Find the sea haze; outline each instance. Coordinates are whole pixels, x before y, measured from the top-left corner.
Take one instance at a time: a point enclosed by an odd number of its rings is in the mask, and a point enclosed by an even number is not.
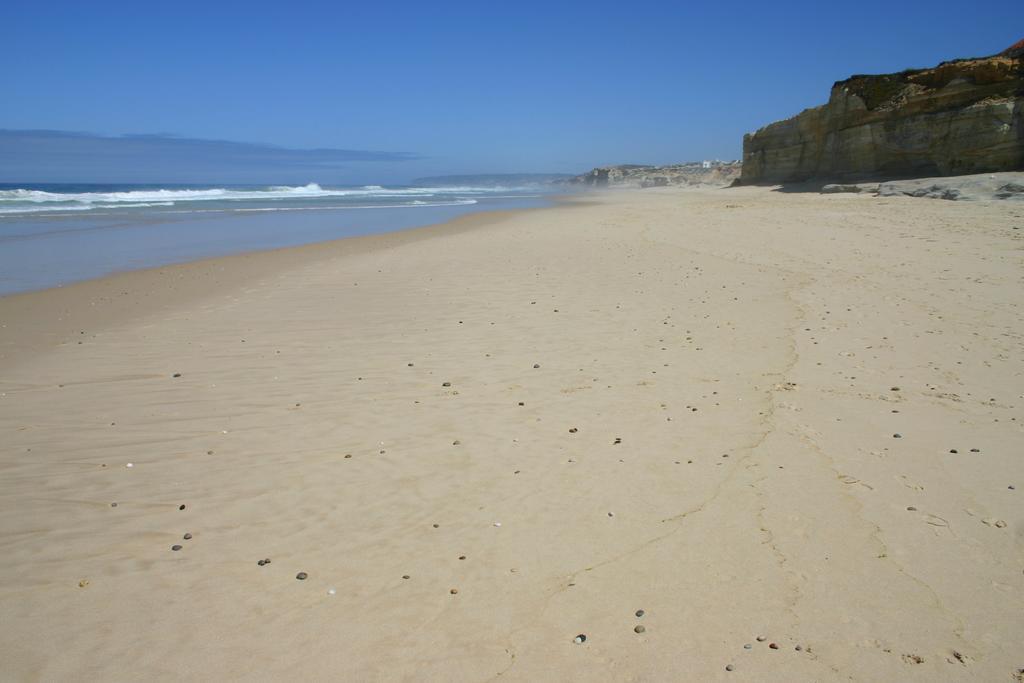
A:
[[[200,185],[0,184],[0,294],[52,287],[113,272],[168,264],[196,259],[398,230],[442,222],[471,211],[523,208],[545,205],[554,186],[544,183],[504,185],[493,183],[490,176],[485,184],[445,184],[441,178],[435,186],[331,186],[312,183],[300,186],[272,185]],[[464,176],[459,183],[473,180]]]

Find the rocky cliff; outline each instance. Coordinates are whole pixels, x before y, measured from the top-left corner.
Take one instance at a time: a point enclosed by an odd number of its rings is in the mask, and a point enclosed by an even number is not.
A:
[[[806,110],[795,117],[774,123],[744,137],[741,182],[745,184],[798,182],[816,178],[849,179],[876,177],[923,177],[1024,169],[1024,40],[993,57],[947,61],[933,68],[909,70],[894,74],[870,76],[860,75],[833,84],[828,104]]]
[[[741,164],[735,161],[729,162],[714,161],[710,162],[694,162],[665,166],[621,165],[595,168],[584,174],[570,178],[565,183],[593,187],[636,187],[641,188],[667,186],[698,185],[726,186],[739,177]]]

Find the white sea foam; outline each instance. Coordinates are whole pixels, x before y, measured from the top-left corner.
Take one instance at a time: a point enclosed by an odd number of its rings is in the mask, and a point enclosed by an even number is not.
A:
[[[312,182],[305,185],[276,185],[264,188],[244,189],[217,187],[201,189],[160,188],[156,189],[132,189],[102,193],[57,193],[36,189],[0,189],[0,214],[22,214],[49,211],[90,211],[96,209],[139,208],[165,206],[176,206],[193,202],[252,203],[313,200],[325,198],[344,198],[352,201],[393,200],[396,206],[437,206],[437,201],[465,203],[464,200],[474,197],[492,196],[517,190],[511,187],[482,187],[464,186],[442,187],[384,187],[380,185],[365,185],[361,187],[327,188]]]

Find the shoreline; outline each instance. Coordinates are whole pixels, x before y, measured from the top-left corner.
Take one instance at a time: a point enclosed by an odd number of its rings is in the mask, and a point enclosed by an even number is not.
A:
[[[213,296],[222,296],[247,284],[283,271],[324,260],[358,256],[365,253],[497,224],[521,213],[562,208],[585,202],[579,194],[549,196],[552,205],[509,210],[482,210],[470,212],[442,222],[369,235],[351,236],[299,245],[247,251],[143,268],[121,270],[59,286],[0,295],[0,321],[17,320],[18,330],[0,322],[0,368],[10,354],[31,349],[42,351],[57,340],[72,341],[81,331],[90,334],[101,328],[135,318],[154,315],[173,307],[191,304]],[[142,293],[147,299],[131,298]],[[33,330],[27,336],[25,326]],[[89,305],[82,309],[82,299]]]
[[[739,188],[599,193],[565,206],[464,217],[451,224],[135,272],[27,295],[18,310],[0,300],[4,352],[0,377],[0,605],[10,627],[0,629],[0,650],[11,678],[32,680],[236,680],[240,679],[451,680],[1000,680],[1018,669],[1024,585],[1022,544],[1024,317],[1020,316],[1020,209],[1010,205],[833,195],[798,195]]]

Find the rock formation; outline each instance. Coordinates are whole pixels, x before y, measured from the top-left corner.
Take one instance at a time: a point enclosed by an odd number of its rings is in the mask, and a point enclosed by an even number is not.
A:
[[[621,165],[595,168],[587,173],[570,178],[565,183],[593,187],[637,187],[641,188],[665,186],[700,185],[726,186],[736,179],[740,172],[740,163],[736,161],[725,162],[716,160],[708,162],[694,162],[665,166]]]
[[[828,104],[806,110],[795,117],[774,123],[744,137],[742,184],[771,184],[804,181],[817,178],[843,179],[941,176],[1024,169],[1024,40],[996,56],[945,62],[933,68],[908,70],[894,74],[872,76],[858,75],[834,84]]]

